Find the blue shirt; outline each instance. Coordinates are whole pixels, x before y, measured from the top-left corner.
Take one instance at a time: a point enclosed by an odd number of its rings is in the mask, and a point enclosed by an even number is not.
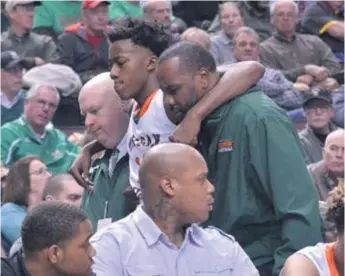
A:
[[[1,234],[4,241],[6,243],[6,247],[11,247],[14,242],[21,236],[21,229],[22,223],[24,219],[27,214],[27,209],[13,203],[5,203],[1,208]]]
[[[184,241],[180,249],[171,243],[166,235],[162,232],[140,206],[134,212],[125,218],[114,223],[96,233],[91,239],[91,243],[97,252],[94,258],[93,272],[100,276],[128,276],[132,275],[139,276],[160,275],[177,276],[200,275],[244,275],[248,276],[259,275],[253,264],[249,258],[233,237],[228,235],[216,228],[212,227],[205,229],[193,224],[186,231]]]

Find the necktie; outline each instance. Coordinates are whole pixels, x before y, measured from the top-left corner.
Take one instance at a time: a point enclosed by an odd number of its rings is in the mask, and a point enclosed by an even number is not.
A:
[[[119,155],[119,151],[116,147],[116,149],[114,149],[109,159],[108,173],[110,178],[113,176],[114,171],[116,164],[118,160]]]

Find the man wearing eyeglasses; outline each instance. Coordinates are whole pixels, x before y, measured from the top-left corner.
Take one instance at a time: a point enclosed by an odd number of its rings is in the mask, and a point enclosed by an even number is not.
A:
[[[313,88],[304,94],[304,99],[303,108],[307,121],[307,125],[305,129],[301,131],[300,136],[301,142],[306,154],[306,164],[315,163],[322,159],[322,149],[324,145],[327,135],[333,131],[337,128],[331,121],[335,111],[332,105],[332,95],[328,90],[320,88]]]
[[[26,68],[29,69],[33,67],[41,65],[47,62],[51,62],[57,60],[56,46],[52,38],[32,32],[33,22],[35,7],[41,5],[41,1],[19,0],[10,0],[6,1],[5,10],[10,22],[9,30],[1,34],[1,47],[2,51],[13,50],[22,56],[26,58]]]
[[[0,85],[1,89],[1,125],[14,120],[20,117],[23,112],[24,104],[24,92],[22,89],[22,72],[23,68],[24,60],[20,58],[16,52],[10,51],[6,51],[1,53],[1,81]]]

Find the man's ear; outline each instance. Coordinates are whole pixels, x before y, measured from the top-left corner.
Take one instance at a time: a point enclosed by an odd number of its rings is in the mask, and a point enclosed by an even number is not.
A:
[[[152,56],[148,59],[147,64],[147,71],[150,72],[151,72],[155,71],[157,66],[157,62],[158,58],[156,56]]]
[[[199,71],[197,80],[201,89],[206,90],[209,88],[209,71],[207,69],[203,68],[202,67],[200,71]]]
[[[63,257],[63,252],[60,247],[59,247],[56,245],[51,245],[47,250],[47,255],[48,259],[52,264],[56,264],[62,261],[64,256]]]
[[[160,186],[164,193],[171,197],[175,196],[176,192],[176,188],[175,181],[167,177],[163,177],[160,181]]]

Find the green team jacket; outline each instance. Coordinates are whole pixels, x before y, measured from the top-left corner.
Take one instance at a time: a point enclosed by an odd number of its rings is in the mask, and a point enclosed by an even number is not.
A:
[[[25,118],[22,116],[21,118],[6,124],[1,127],[1,161],[6,167],[10,167],[14,163],[21,158],[30,155],[35,155],[41,158],[49,170],[53,173],[62,173],[68,171],[80,151],[80,147],[70,142],[62,132],[53,127],[47,128],[45,137],[42,140],[38,139],[28,124]]]
[[[94,185],[93,192],[89,193],[88,191],[84,191],[82,202],[82,209],[88,216],[92,223],[94,232],[96,232],[98,220],[106,218],[111,218],[112,222],[124,218],[129,212],[127,208],[125,196],[123,194],[124,190],[129,186],[129,159],[127,154],[119,160],[115,167],[112,177],[110,179],[108,172],[109,158],[113,150],[106,150],[103,156],[95,160],[91,168],[90,178]]]
[[[318,206],[317,195],[314,189],[304,161],[303,151],[296,130],[282,109],[255,87],[245,94],[219,108],[204,121],[199,141],[201,142],[200,149],[206,159],[209,169],[209,178],[215,187],[215,204],[209,220],[206,224],[211,224],[234,236],[241,245],[257,267],[276,275],[280,272],[287,257],[305,246],[314,245],[321,240],[321,223]]]

